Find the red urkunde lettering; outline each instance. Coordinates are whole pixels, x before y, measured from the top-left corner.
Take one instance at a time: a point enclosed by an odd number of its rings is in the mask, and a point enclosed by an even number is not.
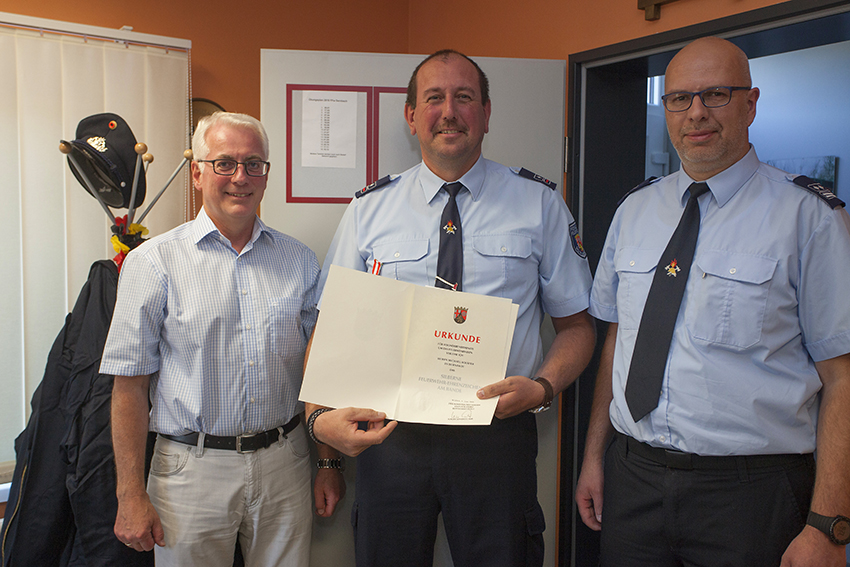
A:
[[[437,330],[435,330],[435,337],[444,339],[453,340],[461,342],[465,342],[474,343],[480,344],[480,336],[459,334],[460,333],[455,333]]]

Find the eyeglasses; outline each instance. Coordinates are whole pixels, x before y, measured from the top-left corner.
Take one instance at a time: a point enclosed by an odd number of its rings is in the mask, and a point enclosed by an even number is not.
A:
[[[232,159],[216,159],[214,160],[195,160],[201,163],[212,163],[214,173],[224,176],[231,176],[235,174],[239,165],[243,165],[245,173],[249,176],[254,177],[260,177],[264,176],[268,173],[270,166],[270,162],[259,160],[250,160],[242,163]]]
[[[708,108],[717,108],[725,106],[730,103],[733,92],[739,90],[751,90],[751,87],[738,87],[724,86],[722,87],[713,87],[697,92],[675,92],[664,95],[661,98],[666,109],[671,112],[680,112],[688,110],[692,104],[694,96],[699,96],[704,106]]]

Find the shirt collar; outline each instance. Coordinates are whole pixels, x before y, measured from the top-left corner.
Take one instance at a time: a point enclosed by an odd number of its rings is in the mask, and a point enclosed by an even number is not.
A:
[[[212,234],[215,234],[225,238],[220,232],[213,222],[206,213],[203,207],[201,207],[192,226],[192,233],[195,244],[197,244],[206,237]],[[269,231],[268,227],[262,222],[260,218],[255,216],[255,219],[253,227],[252,236],[247,245],[243,248],[243,252],[249,250],[260,236],[260,235]]]
[[[479,199],[483,188],[486,175],[486,165],[482,154],[473,166],[459,180],[469,191],[474,201]],[[419,170],[418,178],[425,200],[430,203],[439,192],[443,185],[447,182],[439,177],[429,169],[423,161]]]
[[[730,167],[710,178],[705,180],[719,207],[723,207],[757,171],[760,164],[754,148],[751,144],[748,153],[741,159]],[[682,168],[677,187],[681,202],[684,202],[685,192],[693,181]]]

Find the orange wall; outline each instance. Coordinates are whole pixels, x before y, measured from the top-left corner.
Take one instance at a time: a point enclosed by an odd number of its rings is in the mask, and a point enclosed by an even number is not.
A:
[[[461,2],[450,0],[437,0],[436,4],[445,4],[445,9],[435,8],[432,2],[410,2],[410,53],[428,53],[444,47],[453,47],[468,54],[482,56],[568,59],[571,54],[781,3],[775,0],[681,0],[661,7],[661,19],[649,22],[645,20],[644,11],[637,8],[638,0],[468,0]]]
[[[0,11],[112,28],[130,25],[138,32],[182,38],[192,40],[193,96],[215,100],[226,109],[260,116],[260,48],[407,53],[427,53],[449,46],[473,55],[568,59],[570,54],[779,3],[774,0],[682,0],[662,7],[660,21],[646,22],[636,0],[431,0],[423,2],[396,0],[257,0],[247,5],[227,0],[190,1],[186,0],[148,0],[137,5],[127,0],[86,0],[78,3],[65,0],[0,0]]]

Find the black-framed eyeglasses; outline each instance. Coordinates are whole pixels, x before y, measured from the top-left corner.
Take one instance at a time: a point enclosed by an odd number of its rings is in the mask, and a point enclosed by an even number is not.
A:
[[[752,87],[719,86],[713,87],[697,92],[673,92],[662,96],[661,98],[666,109],[671,112],[680,112],[688,110],[692,104],[694,96],[699,96],[704,106],[708,108],[717,108],[725,106],[729,104],[731,100],[733,91],[742,90],[751,90]]]
[[[243,165],[246,175],[253,177],[260,177],[264,176],[268,173],[270,166],[270,162],[259,160],[249,160],[245,162],[241,162],[231,159],[217,159],[213,160],[195,160],[201,163],[212,163],[214,173],[224,176],[231,176],[235,174],[239,165]]]

